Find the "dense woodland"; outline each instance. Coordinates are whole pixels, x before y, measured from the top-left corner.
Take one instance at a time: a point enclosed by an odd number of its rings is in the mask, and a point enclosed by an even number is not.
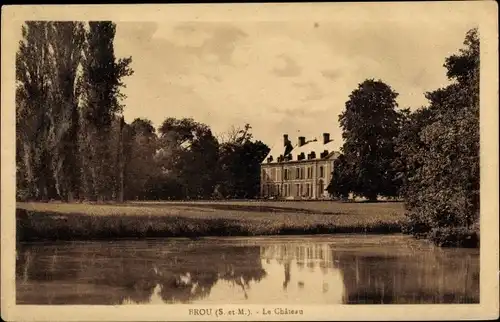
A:
[[[138,118],[129,124],[124,121],[121,89],[124,78],[133,75],[132,58],[115,58],[113,44],[116,27],[111,21],[92,22],[28,22],[24,24],[16,60],[16,170],[18,200],[108,201],[232,198],[256,198],[259,194],[260,163],[270,150],[264,143],[253,139],[250,125],[230,129],[224,136],[215,137],[209,126],[188,118],[178,119],[167,117],[157,130],[148,119]],[[404,198],[409,221],[404,229],[408,232],[438,240],[456,236],[466,236],[479,231],[479,41],[477,29],[467,32],[463,48],[456,54],[443,59],[451,85],[426,93],[429,105],[417,109],[399,108],[396,101],[398,94],[382,80],[366,79],[352,92],[339,119],[344,139],[341,156],[336,160],[332,183],[328,188],[333,197],[361,196],[374,201],[380,196]]]
[[[166,118],[157,131],[149,120],[139,118],[128,124],[124,121],[122,99],[123,78],[133,74],[131,57],[119,59],[115,57],[113,44],[116,28],[114,23],[107,21],[85,23],[77,22],[27,22],[23,27],[21,40],[16,58],[16,160],[17,196],[19,200],[116,201],[142,199],[254,198],[259,194],[260,163],[270,149],[262,142],[253,140],[250,125],[232,129],[218,140],[208,126],[187,118],[183,119]]]

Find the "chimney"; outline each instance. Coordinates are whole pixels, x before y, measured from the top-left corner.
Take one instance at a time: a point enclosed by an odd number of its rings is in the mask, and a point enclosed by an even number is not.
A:
[[[298,138],[298,146],[300,147],[304,145],[305,143],[305,137],[301,136],[299,137]]]
[[[288,136],[289,135],[285,134],[283,136],[283,145],[286,146],[288,141]]]
[[[328,133],[323,133],[323,140],[324,144],[328,144],[326,143],[330,142],[330,134]]]

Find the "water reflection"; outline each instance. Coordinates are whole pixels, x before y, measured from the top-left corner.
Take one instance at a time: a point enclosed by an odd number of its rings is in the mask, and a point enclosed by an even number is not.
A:
[[[58,243],[35,243],[18,245],[16,270],[17,304],[108,304],[215,303],[245,303],[249,304],[292,303],[336,304],[345,303],[479,303],[479,251],[467,249],[439,249],[422,242],[400,236],[375,236],[369,237],[337,236],[333,237],[318,237],[223,239],[204,239],[197,241],[181,239],[138,241]]]

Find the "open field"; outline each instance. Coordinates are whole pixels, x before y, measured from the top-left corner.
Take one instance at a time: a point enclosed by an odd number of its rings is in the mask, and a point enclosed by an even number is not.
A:
[[[17,224],[18,240],[51,239],[97,239],[162,237],[240,236],[291,234],[360,233],[392,233],[399,232],[404,210],[403,205],[397,202],[371,203],[347,203],[328,201],[312,201],[308,202],[292,201],[287,202],[271,201],[222,201],[210,202],[195,201],[191,202],[132,202],[120,204],[99,204],[35,203],[17,203]]]

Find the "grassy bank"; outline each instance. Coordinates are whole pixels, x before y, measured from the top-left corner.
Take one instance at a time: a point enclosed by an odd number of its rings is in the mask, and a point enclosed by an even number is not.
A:
[[[400,232],[404,209],[402,203],[347,203],[322,201],[316,202],[262,202],[237,201],[233,202],[161,202],[131,203],[107,205],[49,203],[18,203],[16,214],[18,240],[56,240],[179,237],[226,236],[283,235],[290,234],[366,233],[393,233]]]

